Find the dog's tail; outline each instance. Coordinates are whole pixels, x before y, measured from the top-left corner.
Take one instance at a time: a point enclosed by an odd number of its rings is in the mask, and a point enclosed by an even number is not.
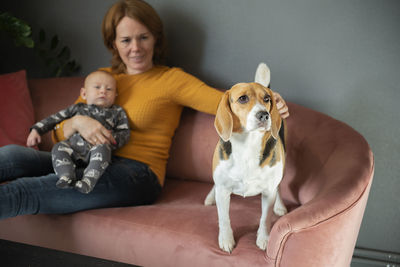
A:
[[[209,206],[214,205],[216,204],[215,197],[215,186],[213,186],[213,187],[209,193],[208,194],[204,202],[204,205]]]
[[[264,86],[265,87],[269,87],[270,85],[270,83],[271,75],[269,67],[264,63],[260,63],[257,68],[255,75],[255,82],[260,84]]]

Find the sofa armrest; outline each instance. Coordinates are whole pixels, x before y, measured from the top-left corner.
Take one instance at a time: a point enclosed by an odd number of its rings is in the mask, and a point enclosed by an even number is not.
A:
[[[295,105],[290,104],[291,116],[288,121],[287,165],[284,178],[281,185],[281,193],[285,202],[291,211],[286,215],[276,220],[271,230],[267,253],[267,257],[281,263],[289,261],[299,263],[295,266],[338,266],[349,265],[356,241],[373,176],[374,166],[373,155],[368,144],[360,134],[345,124],[320,113]]]

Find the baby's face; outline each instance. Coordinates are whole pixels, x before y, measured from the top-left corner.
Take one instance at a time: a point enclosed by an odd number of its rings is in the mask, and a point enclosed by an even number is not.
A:
[[[85,85],[81,92],[82,98],[86,99],[87,104],[94,104],[101,107],[109,107],[113,104],[117,94],[116,87],[116,83],[115,79],[111,76],[105,73],[99,72],[91,74],[86,78]]]

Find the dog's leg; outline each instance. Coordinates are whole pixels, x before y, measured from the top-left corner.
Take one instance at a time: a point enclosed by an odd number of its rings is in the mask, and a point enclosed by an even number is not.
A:
[[[259,227],[257,233],[257,238],[256,243],[259,248],[263,250],[266,250],[269,237],[267,230],[266,221],[269,207],[271,203],[271,201],[276,197],[274,196],[268,196],[267,194],[263,193],[262,194],[262,215],[261,215]]]
[[[269,237],[267,230],[266,221],[269,208],[274,202],[273,212],[279,216],[283,216],[287,213],[287,209],[284,205],[279,193],[278,188],[274,193],[269,195],[265,193],[262,193],[262,214],[260,220],[259,228],[257,234],[257,239],[256,243],[259,248],[263,250],[265,250],[266,249]]]
[[[282,199],[281,199],[279,191],[278,190],[273,210],[275,214],[279,216],[283,216],[283,215],[287,214],[287,210],[284,204],[283,203]]]
[[[220,248],[225,251],[231,253],[235,245],[235,241],[234,239],[229,216],[230,198],[231,192],[228,190],[220,186],[216,186],[215,191],[215,197],[217,208],[218,213],[219,229],[219,234],[218,239]]]
[[[216,204],[215,197],[215,185],[214,185],[210,192],[208,194],[206,198],[205,197],[204,205],[209,206],[214,205]]]

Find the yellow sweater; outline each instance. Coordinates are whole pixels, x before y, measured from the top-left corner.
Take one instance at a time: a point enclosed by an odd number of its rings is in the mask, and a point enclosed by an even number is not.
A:
[[[135,75],[119,74],[113,75],[117,81],[118,95],[115,103],[123,107],[127,114],[130,121],[131,135],[129,142],[113,154],[123,157],[128,158],[142,162],[148,165],[157,176],[162,186],[164,184],[167,160],[169,156],[169,151],[174,133],[179,124],[180,115],[184,106],[192,108],[196,110],[211,114],[215,114],[222,92],[208,86],[200,80],[178,68],[171,68],[163,66],[155,66],[149,71]],[[63,137],[62,130],[56,131],[56,139],[61,140]],[[105,68],[104,70],[111,72],[111,68]],[[83,101],[80,97],[76,102]]]

